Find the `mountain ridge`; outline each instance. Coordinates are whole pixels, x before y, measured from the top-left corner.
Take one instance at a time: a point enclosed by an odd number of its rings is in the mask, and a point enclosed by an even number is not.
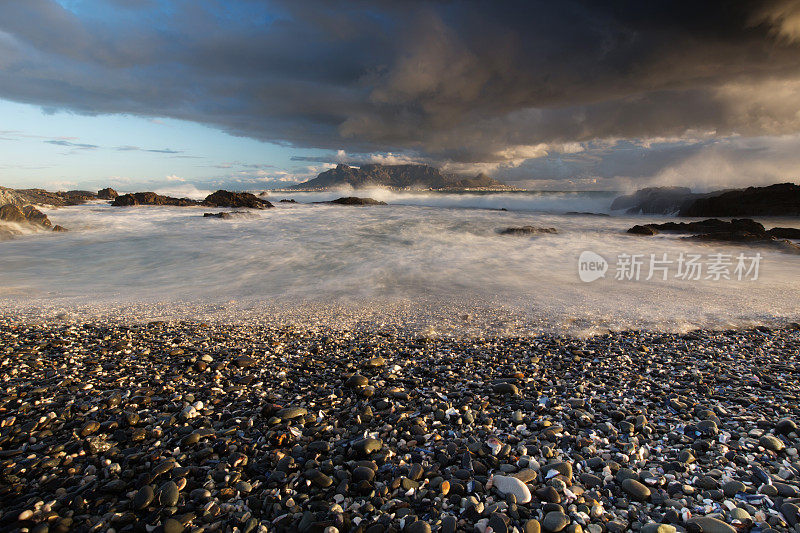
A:
[[[416,164],[393,165],[371,164],[354,167],[339,163],[335,168],[320,173],[317,177],[286,188],[290,190],[322,190],[349,185],[355,189],[377,186],[403,190],[427,189],[440,190],[512,190],[513,188],[482,173],[470,178],[444,173],[432,166]]]

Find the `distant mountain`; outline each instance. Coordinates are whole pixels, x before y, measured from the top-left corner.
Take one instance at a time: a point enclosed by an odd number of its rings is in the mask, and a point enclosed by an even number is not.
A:
[[[364,188],[372,186],[388,187],[398,189],[432,189],[447,190],[470,189],[504,190],[512,188],[482,173],[470,178],[465,178],[450,174],[442,173],[439,169],[426,165],[411,164],[401,165],[392,165],[370,164],[359,167],[351,167],[344,164],[340,164],[335,168],[321,173],[315,178],[291,187],[289,189],[314,190],[319,190],[339,187],[348,185],[354,188]]]

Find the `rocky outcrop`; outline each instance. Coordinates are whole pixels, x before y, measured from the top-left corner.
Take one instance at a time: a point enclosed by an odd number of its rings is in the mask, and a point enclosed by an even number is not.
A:
[[[651,187],[639,190],[632,194],[617,197],[612,203],[610,209],[615,210],[626,209],[626,214],[673,214],[678,212],[701,195],[693,193],[688,187]]]
[[[233,219],[231,218],[258,218],[258,215],[251,212],[239,211],[233,211],[231,212],[217,212],[219,213],[208,212],[204,213],[203,217],[206,218]]]
[[[350,197],[343,197],[331,201],[326,203],[341,205],[356,206],[379,205],[387,205],[387,203],[382,201],[376,200],[372,198]]]
[[[456,190],[465,189],[507,190],[511,187],[482,173],[470,178],[444,173],[434,167],[416,164],[394,165],[367,164],[359,167],[352,167],[340,163],[336,168],[320,173],[316,178],[289,188],[304,190],[321,190],[345,186],[360,188],[375,186],[409,190],[418,189]]]
[[[223,190],[219,190],[203,199],[202,205],[210,207],[246,208],[257,209],[261,209],[274,207],[271,203],[250,193],[242,192],[234,192]]]
[[[733,219],[729,222],[714,218],[695,222],[670,222],[658,224],[648,224],[638,227],[644,227],[659,231],[679,233],[706,234],[715,233],[738,232],[744,232],[756,234],[767,234],[763,225],[750,219]]]
[[[27,220],[22,210],[19,206],[12,204],[7,204],[0,207],[0,221],[20,224],[27,223]]]
[[[772,236],[777,238],[788,239],[800,240],[800,229],[794,228],[790,228],[777,227],[770,229],[767,233]]]
[[[274,206],[268,201],[249,193],[220,190],[208,196],[202,201],[198,201],[187,198],[176,198],[157,194],[153,192],[144,192],[124,194],[115,198],[112,205],[117,206],[156,205],[181,206],[197,206],[218,207],[262,209]]]
[[[0,222],[6,223],[0,230],[0,239],[6,240],[21,232],[16,228],[27,226],[38,229],[48,229],[52,228],[52,223],[46,215],[31,205],[21,206],[10,204],[0,206]],[[53,230],[60,231],[64,229],[57,225]],[[9,222],[12,226],[8,227]]]
[[[502,235],[512,235],[521,236],[545,234],[554,234],[559,232],[554,228],[527,226],[523,226],[519,227],[510,227],[498,230],[498,233]]]
[[[736,243],[750,243],[775,244],[789,251],[800,252],[800,247],[784,239],[789,238],[800,238],[800,230],[792,228],[774,228],[768,230],[761,224],[751,219],[734,219],[727,221],[716,219],[707,219],[702,221],[683,223],[671,222],[656,224],[636,225],[629,229],[628,233],[640,235],[655,235],[662,232],[689,234],[688,239],[707,241],[716,241]]]
[[[784,183],[761,187],[749,187],[745,189],[729,191],[697,199],[680,209],[680,216],[696,217],[760,216],[800,216],[800,186],[792,183]]]
[[[75,190],[71,190],[63,193],[59,193],[71,201],[78,203],[83,203],[97,199],[97,194],[91,191]]]
[[[119,196],[118,192],[111,188],[106,188],[98,191],[96,195],[98,199],[113,200]]]
[[[194,206],[201,205],[197,201],[186,198],[177,198],[159,195],[153,192],[140,192],[138,193],[130,193],[121,195],[114,199],[113,206],[127,206],[150,205],[188,206]]]
[[[41,189],[12,189],[0,186],[0,205],[11,204],[16,205],[21,207],[27,205],[43,205],[57,207],[83,204],[87,201],[95,198],[94,192],[82,191],[52,192]]]
[[[32,224],[37,225],[48,228],[52,227],[52,223],[46,215],[33,206],[29,205],[23,207],[22,211],[27,221]]]
[[[636,225],[627,230],[628,234],[646,235],[650,236],[655,235],[659,232],[651,226],[647,225]]]

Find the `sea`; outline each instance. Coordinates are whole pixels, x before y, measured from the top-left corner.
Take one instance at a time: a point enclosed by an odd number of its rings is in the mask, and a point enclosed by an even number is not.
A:
[[[590,335],[622,330],[687,331],[698,328],[730,328],[782,324],[800,320],[800,256],[781,247],[698,242],[668,233],[644,237],[625,233],[632,225],[677,220],[669,216],[633,216],[609,210],[617,192],[404,192],[377,190],[270,193],[274,208],[221,219],[203,217],[204,213],[241,210],[157,206],[113,207],[102,201],[45,211],[53,223],[69,228],[69,233],[33,232],[0,244],[0,312],[29,320],[60,321],[127,321],[182,320],[222,323],[254,322],[311,328],[408,328],[426,335],[523,335],[549,332]],[[386,206],[345,206],[317,203],[348,195],[366,196],[387,202]],[[502,229],[525,226],[556,229],[554,233],[503,235]],[[799,219],[758,219],[767,226],[800,227]]]

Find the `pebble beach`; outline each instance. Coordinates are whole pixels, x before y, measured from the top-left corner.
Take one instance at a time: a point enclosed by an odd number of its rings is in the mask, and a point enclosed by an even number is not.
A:
[[[557,335],[439,338],[388,328],[365,330],[163,322],[124,325],[117,323],[27,323],[5,317],[0,326],[0,531],[219,532],[519,532],[556,531],[733,532],[797,531],[800,518],[800,446],[797,357],[800,353],[800,325],[723,331],[699,330],[686,333],[620,332],[581,338]]]

